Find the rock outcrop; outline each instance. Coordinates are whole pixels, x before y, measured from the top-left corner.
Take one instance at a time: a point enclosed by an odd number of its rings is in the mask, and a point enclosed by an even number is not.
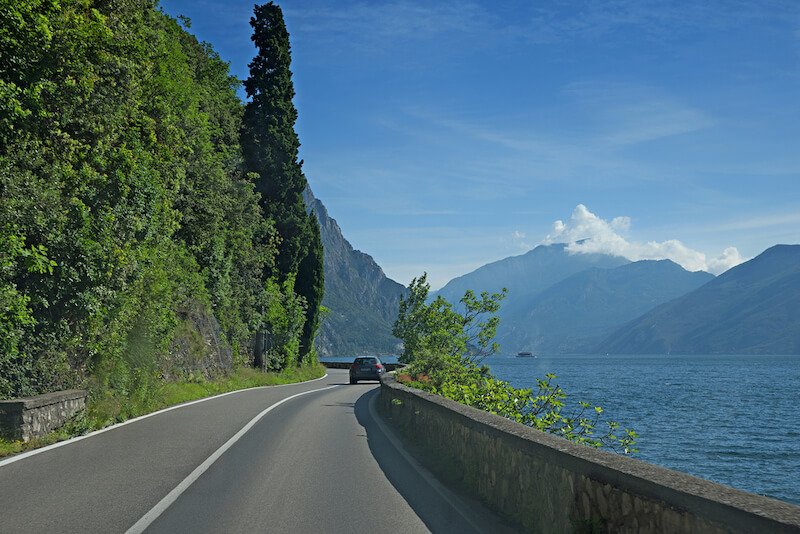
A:
[[[318,353],[322,356],[351,356],[367,354],[397,354],[401,348],[400,341],[391,334],[392,326],[397,316],[400,297],[407,292],[404,286],[388,278],[370,255],[354,249],[345,238],[337,222],[329,216],[327,209],[307,187],[304,193],[304,199],[308,210],[316,215],[320,225],[324,254],[325,292],[322,305],[330,310],[323,320],[315,342]]]

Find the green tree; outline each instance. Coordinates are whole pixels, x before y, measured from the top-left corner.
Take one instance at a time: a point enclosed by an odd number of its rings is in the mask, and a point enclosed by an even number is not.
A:
[[[553,381],[557,376],[550,374],[537,381],[536,389],[518,389],[492,376],[488,367],[479,365],[481,359],[497,351],[499,347],[493,341],[498,323],[496,314],[506,291],[494,294],[482,293],[479,299],[472,291],[467,291],[461,301],[461,312],[440,296],[428,303],[429,285],[424,274],[410,283],[408,296],[401,300],[399,314],[392,333],[404,342],[404,351],[401,360],[409,364],[403,372],[411,378],[411,385],[513,420],[519,423],[594,447],[608,446],[624,453],[634,452],[637,435],[632,429],[621,430],[617,421],[605,420],[605,431],[597,435],[596,429],[602,418],[603,408],[580,401],[571,412],[564,411],[567,394]]]
[[[493,294],[484,291],[478,298],[473,291],[467,291],[459,303],[465,312],[459,313],[452,304],[439,295],[431,302],[427,304],[429,289],[427,275],[424,274],[410,283],[408,295],[400,299],[399,314],[393,328],[393,334],[404,342],[404,350],[400,360],[405,363],[411,362],[420,354],[437,354],[452,359],[469,361],[475,363],[498,350],[498,345],[493,341],[500,319],[494,315],[499,309],[501,301],[505,298],[508,290]]]
[[[302,194],[307,184],[298,155],[300,143],[294,127],[297,119],[297,112],[292,101],[294,92],[290,67],[291,57],[289,37],[280,7],[270,2],[255,8],[250,23],[253,28],[252,38],[258,52],[249,65],[250,75],[244,84],[249,100],[245,107],[241,135],[241,142],[246,170],[255,177],[256,190],[261,196],[260,203],[265,216],[273,221],[279,237],[278,252],[273,269],[265,271],[265,279],[276,278],[282,291],[293,291],[295,295],[304,298],[305,312],[299,333],[297,364],[312,353],[323,289],[322,252],[318,223],[314,217],[306,215]],[[267,331],[257,334],[255,364],[262,367],[267,364],[261,355],[273,341],[267,338]],[[284,302],[293,302],[293,295],[284,294]]]
[[[278,278],[283,281],[296,272],[306,249],[305,244],[308,226],[302,195],[307,183],[302,171],[302,162],[298,161],[299,140],[294,128],[297,118],[297,112],[292,101],[295,96],[290,68],[291,59],[289,37],[280,7],[271,2],[254,8],[255,15],[250,21],[253,31],[252,39],[258,52],[249,65],[250,74],[244,84],[249,101],[245,106],[241,139],[246,171],[257,174],[256,189],[261,195],[261,205],[265,216],[274,220],[280,239],[276,267]]]
[[[300,263],[296,283],[296,291],[306,300],[306,309],[302,333],[300,340],[300,363],[310,360],[314,354],[313,349],[314,340],[320,321],[320,317],[324,292],[323,249],[319,225],[314,213],[310,213],[307,218],[307,223],[310,235],[307,245],[307,251]]]
[[[292,279],[283,282],[283,288],[271,279],[267,281],[264,302],[263,326],[266,334],[263,338],[262,358],[259,365],[265,370],[278,371],[288,367],[298,365],[301,334],[306,310],[305,300],[301,297],[296,295],[292,289]]]
[[[248,358],[254,333],[269,319],[282,315],[264,303],[276,290],[266,283],[265,273],[277,272],[279,237],[273,219],[263,217],[262,196],[245,173],[240,137],[244,107],[236,94],[237,83],[217,54],[157,9],[153,0],[18,0],[0,5],[0,397],[29,394],[75,385],[145,394],[154,381],[173,372],[179,362],[176,349],[179,335],[196,335],[196,325],[186,323],[187,310],[198,310],[206,325],[221,325],[220,344],[232,347],[240,363]],[[294,293],[274,299],[297,324],[288,329],[297,338],[305,302]],[[298,341],[284,337],[284,346],[273,345],[273,353],[296,354]],[[292,275],[277,288],[278,293],[294,283]]]

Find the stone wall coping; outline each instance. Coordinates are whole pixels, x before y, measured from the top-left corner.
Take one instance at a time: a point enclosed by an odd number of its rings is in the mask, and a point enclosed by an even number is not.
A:
[[[7,407],[16,407],[24,409],[32,409],[50,405],[66,401],[82,398],[86,398],[88,394],[87,390],[71,389],[42,394],[28,397],[17,398],[5,400],[0,400],[0,408]]]
[[[800,527],[800,506],[737,489],[633,458],[575,443],[488,412],[462,404],[438,395],[408,387],[397,382],[393,376],[386,374],[380,386],[415,397],[434,406],[435,408],[457,414],[465,425],[515,441],[515,446],[529,450],[534,454],[574,472],[617,488],[658,500],[724,524],[731,524],[733,519],[741,528],[764,526],[758,517],[784,525],[794,531]]]

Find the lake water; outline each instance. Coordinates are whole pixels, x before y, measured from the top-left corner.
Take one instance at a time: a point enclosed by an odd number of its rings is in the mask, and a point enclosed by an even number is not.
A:
[[[495,356],[485,359],[494,375],[518,387],[534,387],[536,378],[549,372],[558,375],[556,381],[568,394],[567,409],[580,399],[602,407],[610,418],[636,430],[639,434],[637,458],[748,491],[800,504],[800,356],[592,356],[538,355],[534,358]],[[394,358],[382,358],[389,363]]]

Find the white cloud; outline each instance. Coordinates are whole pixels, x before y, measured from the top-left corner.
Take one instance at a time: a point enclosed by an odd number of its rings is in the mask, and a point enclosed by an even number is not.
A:
[[[528,238],[526,233],[519,230],[514,230],[511,234],[511,242],[515,248],[519,250],[526,251],[532,248],[532,244]]]
[[[691,271],[707,271],[713,274],[719,274],[744,261],[735,247],[728,247],[717,257],[709,258],[702,252],[691,249],[678,240],[673,239],[661,242],[651,241],[643,243],[629,241],[621,234],[629,230],[631,222],[629,217],[616,217],[609,221],[601,218],[593,213],[583,204],[579,204],[566,222],[560,220],[554,221],[552,233],[543,240],[543,244],[568,243],[567,251],[571,253],[601,253],[624,257],[632,261],[669,259]]]
[[[714,273],[721,273],[745,261],[745,258],[742,258],[736,247],[727,247],[721,255],[708,261],[708,271]]]

